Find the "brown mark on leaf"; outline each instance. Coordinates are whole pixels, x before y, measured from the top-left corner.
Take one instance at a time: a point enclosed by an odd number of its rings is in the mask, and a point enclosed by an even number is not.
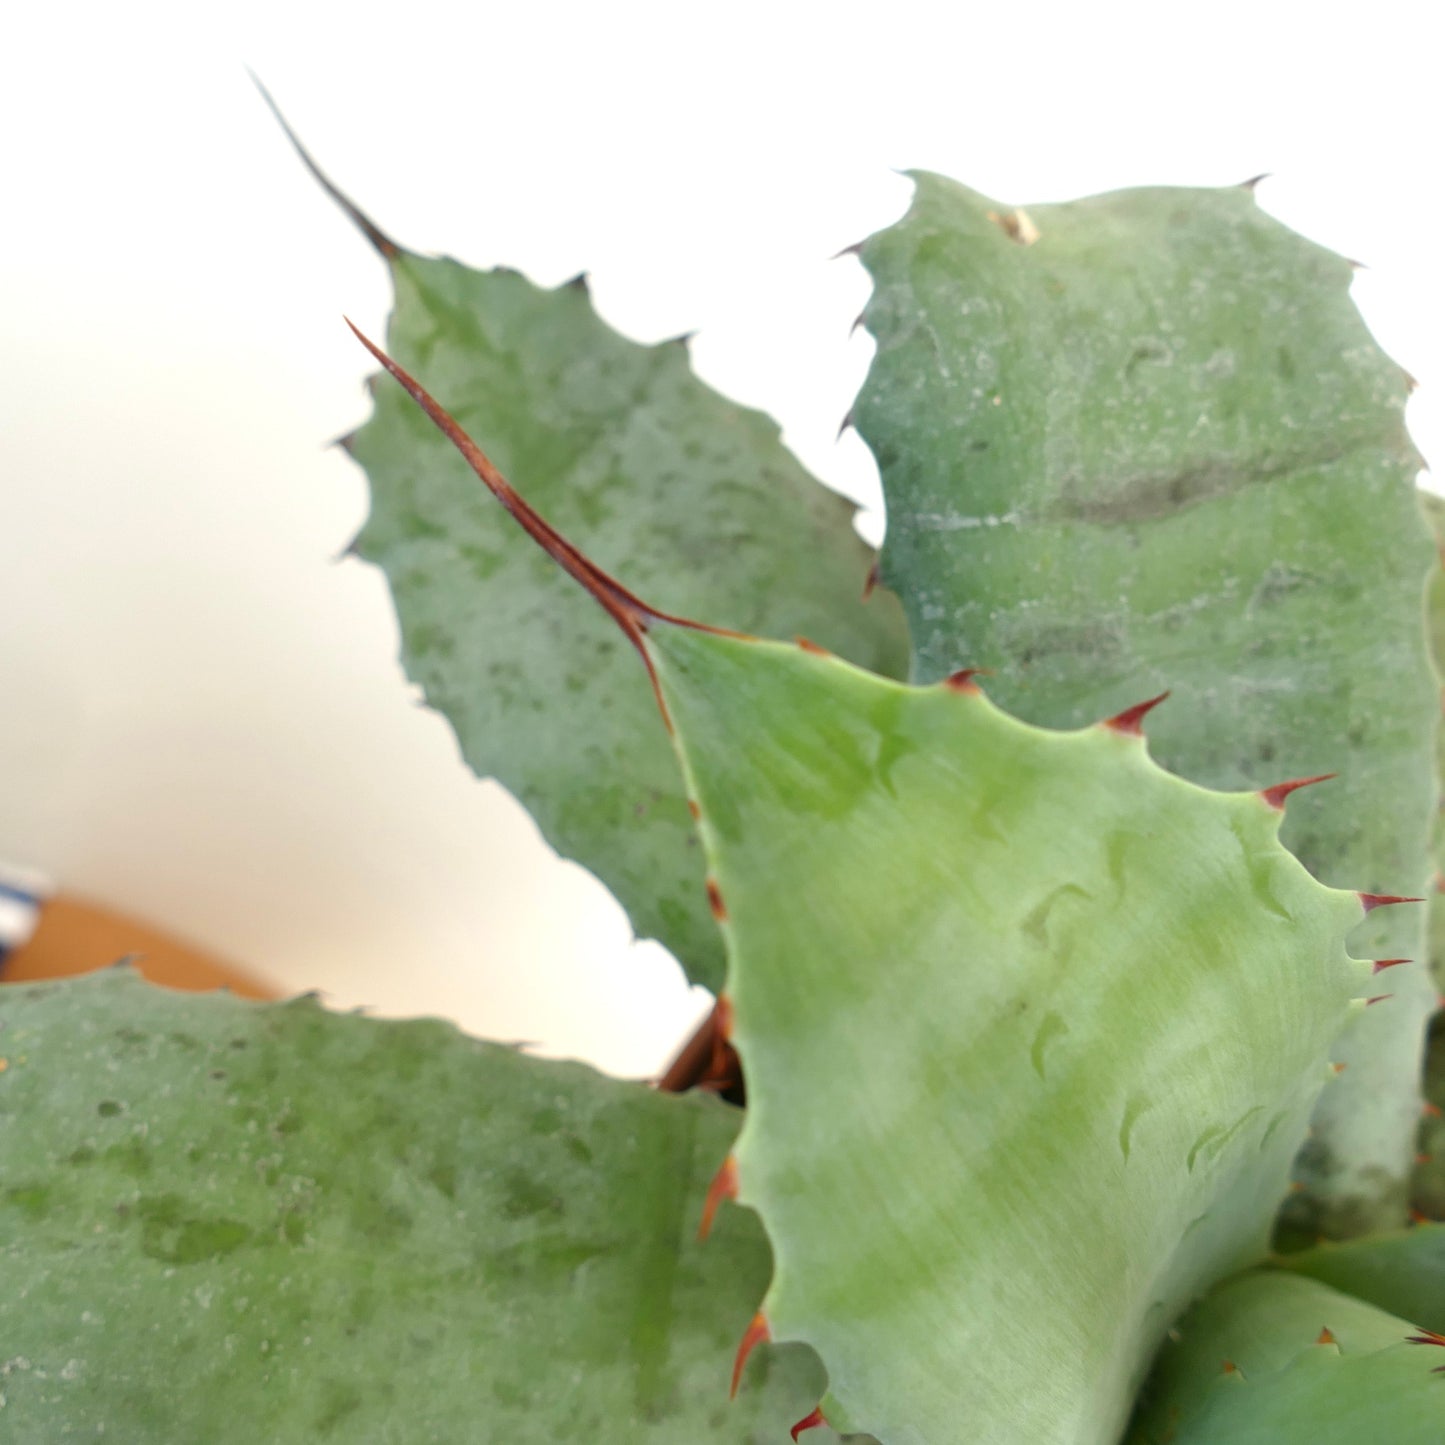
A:
[[[715,880],[709,878],[706,883],[706,887],[709,904],[714,917],[718,922],[725,922],[728,916],[721,892]]]
[[[878,585],[880,578],[879,562],[875,559],[870,565],[864,581],[862,593],[862,599],[865,603],[871,598]],[[1442,707],[1445,707],[1445,702],[1442,702]]]
[[[1107,488],[1078,475],[1061,478],[1059,502],[1052,510],[1060,519],[1107,525],[1149,521],[1169,516],[1214,498],[1316,466],[1323,466],[1338,459],[1338,450],[1312,457],[1303,455],[1262,459],[1247,465],[1211,459],[1177,471],[1141,472]]]
[[[1022,245],[1031,246],[1039,240],[1041,234],[1037,226],[1023,208],[1017,208],[1010,212],[1004,213],[993,211],[987,212],[987,218],[999,227],[1012,240]]]

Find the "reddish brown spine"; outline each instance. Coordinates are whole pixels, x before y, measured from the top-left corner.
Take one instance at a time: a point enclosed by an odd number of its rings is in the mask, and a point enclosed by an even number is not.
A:
[[[826,1425],[827,1421],[822,1414],[821,1407],[816,1407],[810,1414],[792,1426],[790,1432],[791,1438],[795,1443],[801,1434],[808,1430]]]
[[[1287,781],[1259,791],[1259,796],[1272,808],[1279,811],[1284,810],[1286,800],[1290,794],[1302,788],[1334,779],[1339,774],[1331,773]]]
[[[735,1359],[731,1381],[730,1398],[735,1398],[740,1384],[743,1372],[748,1358],[757,1345],[770,1339],[769,1327],[764,1315],[760,1312],[755,1315],[742,1336]]]
[[[1407,958],[1389,958],[1372,961],[1372,973],[1377,974],[1393,967],[1411,963],[1414,960]]]
[[[1171,691],[1167,690],[1102,721],[1103,725],[1123,735],[1140,737],[1144,736],[1143,721],[1146,715],[1170,696]]]
[[[655,610],[600,568],[558,532],[518,494],[451,415],[422,385],[348,320],[347,325],[380,365],[400,384],[467,462],[471,469],[526,532],[566,572],[581,584],[614,620],[642,656],[651,678],[665,722],[671,724],[651,657],[643,639],[653,624],[668,624],[720,635],[738,637],[743,635]]]
[[[1422,898],[1359,892],[1357,895],[1366,914],[1379,907],[1389,906],[1399,904],[1424,902]]]
[[[719,1053],[726,1041],[719,1036],[719,1003],[713,1008],[678,1052],[657,1083],[657,1089],[666,1092],[683,1092],[706,1084]]]
[[[1406,1337],[1406,1342],[1417,1344],[1445,1347],[1445,1336],[1428,1329],[1421,1328],[1417,1334]],[[1445,1373],[1445,1365],[1434,1367],[1431,1373]],[[1417,1222],[1425,1222],[1422,1216]]]
[[[697,1234],[699,1242],[707,1240],[711,1231],[717,1210],[723,1200],[736,1200],[739,1189],[739,1184],[736,1159],[730,1153],[724,1160],[709,1185]]]
[[[943,686],[951,691],[968,694],[977,694],[981,691],[974,679],[979,676],[988,674],[987,669],[973,668],[966,668],[954,672],[944,679]]]

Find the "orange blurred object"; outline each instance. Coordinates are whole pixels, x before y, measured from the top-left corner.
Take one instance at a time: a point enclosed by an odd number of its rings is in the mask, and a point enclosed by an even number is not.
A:
[[[257,999],[277,998],[277,993],[227,962],[135,919],[62,893],[48,898],[41,907],[37,927],[27,942],[8,955],[0,966],[0,984],[83,974],[127,959],[147,980],[170,988],[203,991],[226,987],[239,996]]]

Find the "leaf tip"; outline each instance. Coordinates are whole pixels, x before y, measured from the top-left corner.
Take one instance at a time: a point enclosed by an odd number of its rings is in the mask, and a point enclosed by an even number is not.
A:
[[[381,256],[389,262],[403,254],[402,248],[381,230],[352,200],[339,189],[321,169],[289,124],[268,89],[256,74],[247,67],[247,72],[263,100],[307,171],[322,190],[343,212]]]

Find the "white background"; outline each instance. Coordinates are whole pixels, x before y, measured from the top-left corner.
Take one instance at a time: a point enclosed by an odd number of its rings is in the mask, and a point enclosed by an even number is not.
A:
[[[45,868],[63,885],[170,927],[289,988],[322,987],[339,1004],[450,1014],[481,1034],[526,1039],[630,1073],[655,1069],[704,1003],[656,946],[633,947],[622,913],[583,871],[552,858],[512,800],[463,771],[445,723],[419,707],[395,664],[396,630],[380,575],[338,555],[365,516],[361,474],[326,442],[364,419],[366,360],[339,321],[343,311],[380,337],[390,300],[385,268],[303,173],[243,71],[254,67],[333,178],[404,245],[520,268],[547,285],[588,268],[602,314],[640,340],[694,330],[697,369],[719,389],[779,416],[789,443],[821,477],[866,499],[877,494],[871,460],[855,436],[833,437],[868,361],[868,342],[847,332],[867,293],[860,267],[828,256],[902,212],[908,188],[892,167],[937,168],[1011,203],[1056,200],[1127,184],[1230,184],[1267,170],[1260,203],[1296,228],[1364,263],[1355,294],[1384,345],[1422,382],[1409,416],[1425,455],[1441,451],[1440,89],[1433,6],[1381,2],[1329,16],[1321,5],[567,4],[250,4],[10,6],[0,39],[0,857]]]

